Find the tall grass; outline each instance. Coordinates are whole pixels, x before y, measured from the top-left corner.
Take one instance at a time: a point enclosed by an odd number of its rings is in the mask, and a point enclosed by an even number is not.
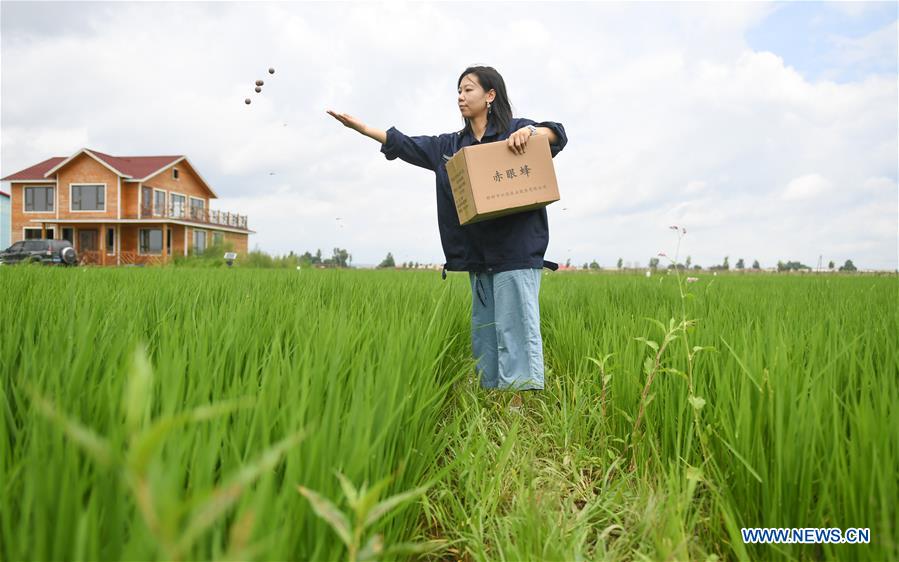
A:
[[[0,268],[0,405],[0,559],[341,559],[396,558],[502,560],[685,559],[897,559],[899,456],[899,319],[897,278],[837,277],[702,276],[693,284],[672,275],[545,274],[540,296],[548,388],[542,393],[525,393],[521,411],[506,407],[510,394],[482,391],[474,380],[470,350],[470,291],[465,276],[451,275],[445,283],[434,272],[143,268],[111,269]],[[739,527],[871,527],[871,545],[743,545]]]
[[[398,472],[383,494],[398,493],[426,484],[426,472],[446,441],[435,430],[457,366],[460,317],[446,312],[459,306],[459,295],[446,286],[398,276],[360,277],[338,271],[287,274],[265,271],[143,270],[5,268],[0,277],[4,297],[0,302],[0,368],[3,374],[0,455],[0,558],[8,560],[55,559],[219,559],[229,552],[231,531],[248,535],[243,541],[262,559],[337,559],[344,549],[328,525],[314,515],[296,489],[299,484],[326,497],[340,498],[336,470],[357,486]],[[252,401],[250,405],[166,432],[141,471],[133,473],[112,462],[100,462],[71,435],[82,428],[101,439],[114,455],[129,458],[131,430],[122,406],[137,349],[145,348],[152,375],[144,385],[147,423],[230,401]],[[170,547],[208,501],[284,439],[300,432],[305,437],[283,452],[283,459],[245,485],[234,505],[183,550]],[[408,538],[415,525],[415,510],[405,509],[381,519],[377,528],[387,545]],[[144,475],[157,521],[148,521],[137,486],[127,480],[134,474]]]

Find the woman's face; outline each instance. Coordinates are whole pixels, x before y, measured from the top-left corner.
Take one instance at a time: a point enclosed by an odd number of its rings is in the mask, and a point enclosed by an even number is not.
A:
[[[470,119],[488,111],[486,105],[488,101],[492,103],[495,97],[495,91],[491,89],[489,92],[485,92],[479,82],[476,74],[469,74],[463,77],[459,85],[458,94],[458,103],[462,117]]]

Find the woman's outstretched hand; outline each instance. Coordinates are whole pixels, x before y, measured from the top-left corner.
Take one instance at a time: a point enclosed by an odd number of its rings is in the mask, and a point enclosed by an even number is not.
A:
[[[338,113],[331,110],[325,111],[343,124],[343,125],[360,133],[365,133],[366,125],[356,118],[346,113]]]
[[[345,126],[354,130],[379,142],[383,145],[387,143],[387,135],[385,131],[371,127],[369,127],[356,118],[345,113],[338,113],[332,110],[325,111],[339,121]]]

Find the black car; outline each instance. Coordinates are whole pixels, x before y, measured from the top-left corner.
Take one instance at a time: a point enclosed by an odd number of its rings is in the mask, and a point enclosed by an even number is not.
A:
[[[0,263],[6,264],[23,263],[34,263],[57,264],[69,266],[77,264],[77,255],[70,241],[64,240],[23,240],[15,243],[10,247],[0,253]]]

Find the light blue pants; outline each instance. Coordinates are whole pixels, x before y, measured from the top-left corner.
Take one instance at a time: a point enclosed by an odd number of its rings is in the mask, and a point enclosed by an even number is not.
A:
[[[544,389],[544,365],[538,300],[542,269],[520,269],[491,274],[469,272],[472,291],[472,348],[482,387],[510,390]]]

